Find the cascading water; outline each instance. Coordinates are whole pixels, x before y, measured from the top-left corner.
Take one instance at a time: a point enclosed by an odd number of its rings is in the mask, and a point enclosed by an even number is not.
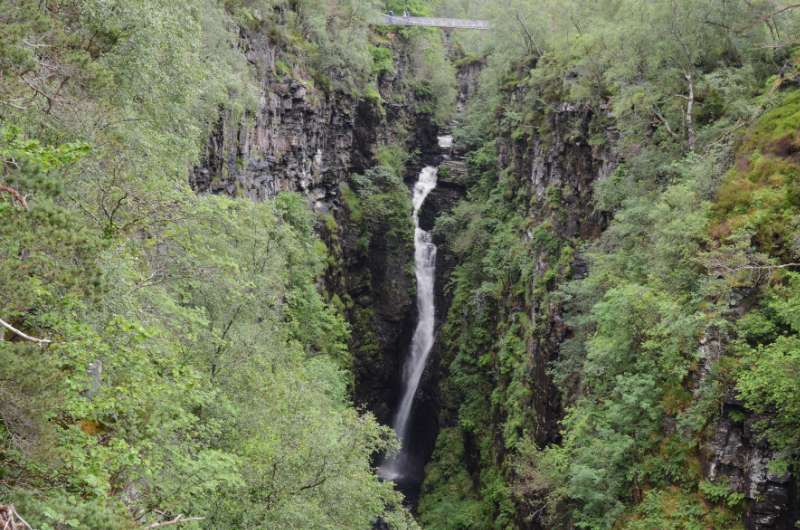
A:
[[[413,191],[413,217],[415,228],[415,272],[417,284],[417,300],[418,320],[404,368],[403,375],[403,392],[399,407],[394,418],[393,427],[403,447],[399,454],[384,462],[378,471],[383,479],[396,481],[404,478],[409,466],[409,456],[406,450],[410,417],[415,396],[430,353],[434,343],[435,309],[435,299],[434,284],[436,269],[436,256],[437,250],[430,233],[420,228],[419,212],[427,196],[437,185],[437,167],[427,166],[421,172]],[[452,143],[452,137],[439,137],[439,147],[448,149]]]

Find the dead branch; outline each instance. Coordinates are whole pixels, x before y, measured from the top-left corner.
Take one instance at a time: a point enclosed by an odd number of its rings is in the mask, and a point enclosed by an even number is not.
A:
[[[675,138],[680,137],[671,127],[668,121],[658,109],[657,107],[653,106],[653,111],[656,117],[665,127],[667,131],[671,136]]]
[[[776,50],[798,45],[796,44],[800,43],[800,40],[792,40],[794,41],[789,41],[781,43],[764,44],[755,47],[755,49],[761,49]]]
[[[146,529],[154,529],[169,526],[182,524],[190,522],[200,521],[206,519],[203,517],[185,517],[181,514],[175,518],[171,520],[152,524],[146,527]]]
[[[788,263],[790,264],[776,265],[762,265],[764,266],[749,265],[734,267],[721,266],[726,270],[734,272],[744,270],[776,270],[796,267],[800,267],[800,263]]]
[[[783,264],[769,264],[765,262],[762,256],[739,256],[720,254],[711,254],[706,264],[709,273],[719,278],[727,277],[734,278],[742,274],[747,274],[754,285],[758,285],[769,280],[776,271],[787,269],[793,269],[800,268],[800,263],[795,262]]]
[[[796,9],[800,8],[800,3],[796,4],[793,4],[786,6],[760,18],[760,21],[766,22],[775,17],[785,12]]]
[[[4,101],[0,100],[0,104],[9,106],[10,107],[16,110],[22,111],[26,111],[28,107],[25,107],[21,106],[9,101]]]
[[[31,526],[17,513],[13,505],[0,505],[0,523],[2,526],[2,530],[33,530]]]
[[[323,457],[323,461],[321,467],[317,473],[315,479],[310,483],[303,486],[296,490],[295,494],[298,494],[304,491],[318,487],[324,484],[327,480],[328,476],[324,475],[327,467],[327,457]]]
[[[537,52],[539,56],[543,55],[543,52],[536,42],[535,39],[522,18],[519,11],[515,11],[515,17],[523,32],[527,47],[529,53]]]
[[[54,101],[54,97],[47,93],[31,81],[24,77],[24,75],[21,75],[20,78],[27,86],[37,94],[45,98],[47,102],[47,107],[45,111],[48,115],[52,108]]]
[[[43,345],[52,343],[52,341],[48,339],[41,339],[28,335],[12,326],[12,325],[1,319],[0,320],[0,325],[1,325],[15,334],[26,340],[37,343]]]
[[[16,202],[21,205],[24,209],[28,210],[29,209],[26,198],[18,191],[11,187],[0,184],[0,193],[9,193]]]
[[[770,21],[775,17],[788,11],[800,8],[800,4],[791,4],[765,15],[756,17],[756,20],[747,26],[743,26],[735,31],[736,33],[741,34],[749,31],[753,29],[761,23],[764,23],[770,26]],[[770,27],[770,31],[772,32],[772,27]]]

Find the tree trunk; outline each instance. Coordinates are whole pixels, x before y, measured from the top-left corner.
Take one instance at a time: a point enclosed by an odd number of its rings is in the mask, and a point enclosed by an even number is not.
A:
[[[688,84],[688,95],[685,121],[686,122],[688,146],[690,151],[694,151],[696,143],[696,134],[693,121],[693,109],[695,101],[693,79],[690,73],[684,74]]]

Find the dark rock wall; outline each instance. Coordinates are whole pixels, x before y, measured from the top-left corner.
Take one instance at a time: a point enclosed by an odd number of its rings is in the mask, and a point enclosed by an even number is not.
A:
[[[370,220],[371,231],[369,249],[362,248],[360,229],[349,220],[340,188],[351,176],[376,166],[375,151],[378,145],[400,145],[418,156],[409,162],[407,179],[416,175],[418,165],[439,155],[436,145],[437,127],[427,109],[432,105],[412,91],[406,82],[411,62],[401,40],[395,41],[395,72],[383,76],[378,83],[381,101],[321,90],[313,82],[300,79],[297,72],[284,76],[275,72],[283,52],[262,33],[246,34],[247,54],[257,74],[260,90],[257,110],[241,115],[223,108],[200,165],[194,169],[189,182],[198,193],[219,193],[259,200],[269,199],[284,190],[305,193],[312,207],[321,214],[330,214],[333,223],[320,222],[320,232],[332,253],[326,284],[330,293],[345,301],[343,309],[354,329],[352,343],[356,401],[373,410],[384,423],[391,423],[391,407],[399,390],[396,380],[414,324],[413,253],[402,251],[388,236],[394,228],[382,220]],[[371,340],[364,340],[367,331]]]
[[[254,113],[236,114],[228,109],[221,109],[220,118],[209,140],[203,160],[191,175],[191,185],[200,193],[221,193],[261,200],[272,197],[282,191],[298,191],[307,194],[317,208],[325,211],[336,205],[339,184],[347,181],[351,174],[361,172],[375,165],[374,148],[381,144],[399,144],[427,159],[432,159],[438,152],[436,145],[437,127],[428,111],[417,111],[421,100],[405,83],[410,61],[401,41],[397,44],[395,73],[383,75],[378,84],[384,104],[374,100],[361,99],[337,91],[329,92],[316,87],[312,81],[276,73],[276,63],[282,52],[261,33],[247,34],[248,58],[256,70],[260,86],[258,105]]]
[[[580,247],[582,242],[596,238],[607,226],[608,216],[596,210],[593,198],[594,182],[607,178],[619,164],[614,149],[616,134],[612,126],[605,123],[602,109],[556,104],[542,115],[543,122],[532,134],[516,139],[510,134],[500,137],[497,146],[500,168],[513,167],[518,194],[524,198],[518,202],[529,205],[527,214],[532,226],[547,224],[549,230],[566,245]],[[532,303],[527,309],[538,330],[528,341],[528,352],[531,371],[531,383],[536,422],[535,439],[541,446],[558,440],[558,424],[562,417],[560,392],[548,374],[549,364],[558,358],[562,343],[571,336],[571,331],[564,321],[562,307],[542,292],[536,293],[536,285],[530,285]],[[549,255],[546,251],[534,248],[534,284],[550,270],[557,267],[558,256]],[[581,258],[579,254],[562,282],[582,275]],[[596,130],[602,130],[606,141],[599,145],[592,145],[589,140]],[[524,94],[517,94],[512,100],[524,100]],[[554,284],[546,287],[548,291],[558,287]]]
[[[736,396],[734,389],[729,388],[724,396],[719,420],[710,429],[709,435],[701,446],[701,452],[704,465],[704,473],[709,481],[727,483],[733,491],[743,494],[747,502],[744,519],[747,530],[789,530],[797,527],[793,524],[800,519],[800,500],[797,477],[790,473],[776,474],[770,471],[768,464],[780,456],[759,436],[755,424],[764,419],[747,410]],[[695,380],[695,394],[700,391],[710,372],[709,367],[719,361],[727,348],[716,329],[707,331],[702,338],[699,348],[701,367]]]
[[[481,58],[467,61],[461,60],[457,67],[458,93],[457,104],[457,110],[460,112],[464,110],[471,99],[475,96],[478,91],[481,73],[486,65],[485,59]]]
[[[597,238],[608,225],[610,215],[597,209],[593,195],[594,184],[612,174],[621,160],[615,148],[617,135],[607,108],[551,103],[549,108],[536,110],[537,116],[526,133],[502,129],[496,141],[499,172],[510,169],[514,196],[507,198],[519,206],[532,227],[545,223],[556,237],[573,247],[577,252],[567,276],[558,278],[559,283],[585,275],[586,265],[578,250],[585,244]],[[743,521],[747,530],[791,530],[800,516],[800,500],[797,477],[789,473],[778,475],[769,470],[768,463],[779,456],[758,436],[754,425],[760,419],[742,407],[733,390],[728,388],[719,420],[710,427],[707,439],[702,441],[701,450],[706,478],[711,481],[725,481],[737,492],[744,494],[746,500]],[[570,390],[556,387],[547,369],[558,358],[564,342],[572,337],[572,332],[564,317],[566,309],[531,284],[527,310],[538,331],[528,341],[529,381],[535,420],[531,426],[536,442],[541,446],[559,442],[559,423],[563,417],[562,396]],[[728,345],[705,338],[699,347],[706,364],[719,359]],[[554,257],[534,248],[535,281],[556,266]],[[506,94],[506,105],[524,114],[529,100],[523,88]],[[522,506],[516,523],[518,528],[540,528]],[[705,383],[702,368],[690,384],[697,389]],[[597,143],[598,135],[606,139]],[[558,286],[545,286],[550,291]]]
[[[513,140],[510,135],[498,139],[499,167],[514,167],[519,192],[530,204],[529,217],[536,222],[548,221],[559,237],[566,241],[580,242],[594,240],[608,225],[608,216],[595,208],[592,189],[595,182],[611,175],[619,161],[614,146],[616,134],[604,108],[591,108],[560,104],[547,113],[537,133]],[[768,463],[778,456],[756,433],[754,425],[759,419],[743,408],[730,388],[725,398],[720,419],[711,427],[709,438],[702,443],[702,451],[706,477],[712,481],[726,481],[747,500],[744,519],[747,530],[791,530],[799,516],[797,478],[789,474],[777,475],[768,470]],[[532,405],[536,412],[535,439],[541,446],[559,441],[558,425],[563,415],[560,396],[566,389],[557,389],[547,372],[548,365],[559,357],[561,345],[573,335],[563,316],[564,309],[556,303],[532,296],[533,304],[527,309],[540,330],[528,344],[531,364],[531,384],[534,398]],[[705,338],[699,347],[706,362],[718,360],[728,346]],[[535,259],[537,276],[543,274],[554,265],[549,255],[541,254]],[[572,278],[580,277],[586,271],[579,254],[572,265]],[[602,129],[608,141],[601,145],[591,145],[589,139]],[[704,383],[702,369],[692,384],[697,389]],[[510,99],[523,99],[518,93]],[[554,196],[558,198],[557,205],[550,199]]]
[[[795,528],[794,523],[798,519],[796,483],[790,472],[778,476],[770,471],[768,465],[776,456],[769,446],[759,440],[753,425],[758,418],[749,415],[736,399],[729,395],[724,404],[722,416],[717,425],[712,438],[703,447],[707,460],[706,475],[709,480],[717,482],[724,479],[733,490],[744,494],[748,502],[745,518],[746,528],[750,530],[787,530]]]
[[[308,195],[319,209],[327,209],[337,194],[339,182],[345,182],[353,168],[360,170],[369,165],[372,147],[378,138],[374,131],[378,124],[376,113],[348,95],[336,92],[329,93],[315,87],[312,82],[276,74],[276,58],[280,56],[280,49],[272,45],[265,35],[249,34],[246,40],[249,47],[247,54],[257,73],[260,89],[256,112],[238,115],[227,109],[221,109],[220,118],[208,143],[204,159],[191,175],[191,185],[199,192],[222,193],[259,200],[270,198],[282,191],[300,191]]]

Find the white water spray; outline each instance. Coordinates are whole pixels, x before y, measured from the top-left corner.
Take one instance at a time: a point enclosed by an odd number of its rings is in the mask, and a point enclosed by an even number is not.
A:
[[[408,428],[414,399],[430,353],[434,343],[435,309],[434,296],[434,285],[437,247],[433,244],[431,234],[420,228],[419,212],[427,196],[437,186],[437,167],[427,166],[421,172],[413,191],[413,217],[415,228],[415,272],[417,284],[417,299],[418,319],[417,324],[403,372],[403,395],[392,426],[405,449],[408,436]],[[379,469],[379,475],[386,480],[396,480],[403,477],[408,465],[408,456],[403,448],[400,453],[383,464]],[[448,149],[452,143],[452,137],[439,137],[439,147]]]

